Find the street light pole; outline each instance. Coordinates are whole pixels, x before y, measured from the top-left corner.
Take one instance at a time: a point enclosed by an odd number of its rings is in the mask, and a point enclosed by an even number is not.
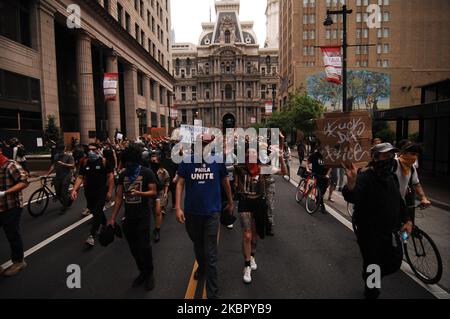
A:
[[[324,23],[325,26],[329,26],[333,24],[333,20],[331,19],[330,15],[335,14],[343,15],[343,42],[342,46],[343,52],[343,63],[342,61],[343,66],[342,70],[343,74],[342,79],[343,77],[343,111],[346,112],[352,111],[352,106],[347,107],[347,50],[348,46],[347,39],[347,14],[352,14],[354,10],[347,10],[347,6],[343,5],[341,10],[335,11],[327,10],[327,17]]]

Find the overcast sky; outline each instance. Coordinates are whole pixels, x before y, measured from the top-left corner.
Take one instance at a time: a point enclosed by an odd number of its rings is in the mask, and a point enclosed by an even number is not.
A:
[[[172,26],[175,31],[175,42],[191,42],[197,45],[202,31],[201,22],[209,22],[209,15],[211,7],[211,13],[212,21],[216,21],[215,13],[214,0],[171,0],[172,14]],[[254,30],[256,34],[259,45],[263,48],[266,35],[266,20],[265,13],[267,0],[240,0],[240,21],[254,21]]]

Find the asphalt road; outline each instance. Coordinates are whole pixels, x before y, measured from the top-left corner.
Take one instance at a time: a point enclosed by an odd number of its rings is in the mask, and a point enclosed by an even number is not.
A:
[[[219,239],[219,276],[220,298],[259,299],[265,298],[282,299],[362,298],[361,259],[353,233],[332,216],[319,213],[310,217],[294,199],[295,187],[278,178],[276,202],[276,236],[259,241],[257,255],[258,270],[253,273],[253,284],[247,285],[242,283],[243,260],[241,249],[240,224],[236,223],[234,230],[221,229]],[[190,291],[197,285],[191,280],[194,261],[192,245],[182,225],[177,224],[174,213],[170,212],[165,218],[161,235],[161,243],[153,244],[156,284],[155,290],[148,293],[141,288],[132,288],[131,283],[138,273],[125,240],[117,240],[107,248],[99,246],[87,251],[83,243],[89,232],[89,220],[48,244],[27,257],[28,267],[14,278],[0,278],[0,298],[157,298],[180,299],[194,296]],[[58,205],[51,203],[50,208],[44,216],[37,219],[31,218],[25,210],[22,221],[22,231],[26,251],[83,218],[79,215],[86,205],[80,193],[80,198],[66,215],[60,217]],[[432,294],[401,271],[384,279],[382,283],[382,298],[435,298]],[[81,267],[81,289],[69,289],[65,283],[69,275],[65,270],[71,263]],[[3,231],[0,235],[0,265],[9,260],[9,249]],[[201,293],[203,287],[199,286],[197,290]]]

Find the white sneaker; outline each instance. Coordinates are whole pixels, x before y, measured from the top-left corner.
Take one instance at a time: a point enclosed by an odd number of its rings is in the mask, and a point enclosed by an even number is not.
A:
[[[95,240],[93,236],[91,234],[87,239],[85,243],[87,243],[85,244],[91,247],[94,247],[95,245]]]
[[[91,213],[89,209],[87,208],[80,214],[85,217],[86,217],[90,215]]]
[[[244,272],[243,279],[244,283],[249,284],[252,282],[251,273],[252,270],[251,267],[245,267]]]
[[[257,270],[257,266],[255,258],[252,256],[251,259],[251,269],[252,271],[256,271]]]
[[[230,230],[231,230],[235,227],[234,226],[233,224],[229,225],[226,227]]]

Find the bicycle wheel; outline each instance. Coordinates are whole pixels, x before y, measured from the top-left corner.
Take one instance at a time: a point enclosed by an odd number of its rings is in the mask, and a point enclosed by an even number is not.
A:
[[[443,268],[441,256],[434,241],[430,237],[430,236],[418,228],[415,228],[410,238],[406,244],[404,244],[404,251],[407,261],[415,275],[423,282],[427,284],[435,284],[439,282],[442,276]]]
[[[306,204],[306,209],[308,213],[312,215],[313,214],[317,212],[320,206],[320,203],[321,193],[318,187],[312,187],[314,188],[310,189],[307,195]]]
[[[48,205],[49,201],[49,196],[46,190],[42,189],[37,189],[31,196],[28,203],[28,211],[31,216],[35,217],[39,217],[43,215]]]
[[[295,196],[297,203],[299,203],[300,204],[304,197],[304,195],[306,191],[306,180],[304,179],[302,179],[299,184],[296,191],[296,196]]]

